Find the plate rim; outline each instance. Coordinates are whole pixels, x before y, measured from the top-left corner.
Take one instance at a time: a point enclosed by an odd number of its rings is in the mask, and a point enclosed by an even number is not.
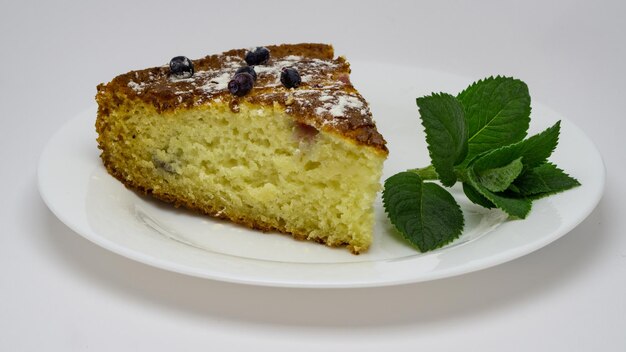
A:
[[[45,204],[56,217],[70,229],[93,243],[112,252],[138,262],[164,270],[200,278],[209,279],[233,283],[260,286],[300,288],[354,288],[391,286],[422,282],[457,276],[485,269],[511,261],[531,253],[550,244],[573,230],[591,214],[602,198],[606,184],[606,165],[596,145],[579,127],[562,115],[556,114],[568,127],[575,129],[578,133],[586,138],[588,143],[593,147],[592,152],[602,167],[597,171],[599,186],[594,198],[585,203],[584,215],[579,217],[553,232],[536,240],[517,247],[513,250],[502,252],[465,265],[460,268],[454,267],[427,272],[417,277],[407,277],[401,280],[391,280],[385,281],[377,280],[357,282],[312,282],[304,280],[289,280],[269,279],[261,277],[251,278],[241,278],[225,275],[213,270],[202,270],[171,261],[158,260],[151,255],[125,247],[96,233],[83,228],[56,207],[44,185],[46,168],[46,163],[49,158],[53,146],[64,132],[74,124],[80,123],[90,115],[93,120],[96,105],[94,104],[66,121],[52,136],[47,142],[39,158],[37,169],[37,183],[39,192]],[[553,109],[538,104],[551,111]]]

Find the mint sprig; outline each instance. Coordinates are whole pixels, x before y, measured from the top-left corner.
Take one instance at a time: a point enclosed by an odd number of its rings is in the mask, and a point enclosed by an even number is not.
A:
[[[384,206],[388,209],[393,208],[394,212],[389,212],[389,217],[399,230],[401,235],[421,251],[426,251],[443,246],[460,235],[464,222],[462,211],[450,193],[440,186],[434,183],[424,183],[418,174],[408,172],[401,172],[387,179],[385,183],[385,191],[383,195]]]
[[[530,121],[530,98],[527,85],[523,82],[516,79],[498,76],[488,78],[475,82],[459,94],[457,98],[465,109],[468,128],[468,144],[469,150],[466,160],[470,161],[474,157],[486,151],[520,141],[526,136]]]
[[[454,96],[442,93],[416,99],[425,129],[429,153],[431,158],[433,167],[437,173],[442,184],[446,186],[452,186],[457,180],[454,170],[454,166],[463,161],[467,153],[467,144],[468,140],[466,122],[464,118],[463,106]]]
[[[451,194],[442,187],[430,181],[439,180],[443,186],[450,187],[461,181],[465,195],[474,203],[487,208],[500,208],[512,218],[524,219],[531,210],[533,200],[564,191],[581,184],[548,160],[557,145],[560,131],[560,122],[540,133],[525,139],[530,121],[530,97],[526,83],[513,78],[498,76],[476,81],[455,97],[445,93],[436,93],[416,99],[424,128],[432,165],[399,173],[386,180],[383,195],[384,206],[391,222],[405,239],[423,252],[435,249],[449,243],[460,236],[464,223],[461,209]]]

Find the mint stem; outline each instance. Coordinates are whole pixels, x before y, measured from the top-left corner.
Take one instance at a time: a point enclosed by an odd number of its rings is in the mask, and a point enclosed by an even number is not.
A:
[[[410,169],[406,171],[417,174],[421,178],[424,180],[435,180],[439,179],[439,176],[435,170],[435,169],[433,165],[429,165],[429,166],[422,168]]]
[[[423,168],[410,169],[406,171],[419,175],[423,180],[438,180],[439,176],[435,169],[433,165],[428,166]],[[463,182],[467,182],[465,173],[465,169],[458,167],[454,170],[457,177],[458,181]]]

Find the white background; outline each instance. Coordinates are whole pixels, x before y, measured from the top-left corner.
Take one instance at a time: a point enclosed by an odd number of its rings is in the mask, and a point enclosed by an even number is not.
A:
[[[0,14],[0,351],[140,350],[151,351],[213,350],[298,351],[415,351],[531,351],[626,351],[626,215],[624,211],[626,163],[624,140],[626,125],[626,3],[619,1],[491,1],[355,2],[315,1],[185,3],[172,1],[71,1],[2,3]],[[188,277],[149,267],[101,249],[69,230],[47,210],[36,188],[36,166],[42,148],[55,131],[79,112],[94,104],[95,85],[127,70],[163,64],[177,54],[195,58],[229,49],[264,44],[308,41],[333,43],[337,52],[355,60],[369,60],[433,68],[475,78],[496,74],[514,75],[528,83],[533,97],[579,125],[597,145],[608,167],[605,195],[594,212],[575,230],[545,248],[507,264],[463,276],[431,282],[387,288],[330,290],[269,288],[236,285]]]

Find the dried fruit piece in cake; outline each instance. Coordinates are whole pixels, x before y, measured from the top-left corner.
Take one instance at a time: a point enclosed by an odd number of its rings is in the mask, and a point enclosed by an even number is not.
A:
[[[167,66],[129,72],[98,86],[97,100],[99,107],[96,125],[101,157],[108,171],[127,186],[166,201],[257,229],[282,231],[297,238],[320,242],[332,246],[346,246],[354,253],[364,252],[371,244],[374,219],[373,203],[379,189],[383,163],[388,153],[383,138],[377,130],[367,103],[349,81],[350,64],[342,57],[335,58],[332,47],[324,44],[294,44],[263,47],[252,51],[241,49],[190,61],[180,78]],[[229,84],[238,75],[253,87],[243,95],[230,93]],[[283,68],[293,69],[298,75],[283,79]],[[254,64],[255,81],[249,72],[239,71]]]

